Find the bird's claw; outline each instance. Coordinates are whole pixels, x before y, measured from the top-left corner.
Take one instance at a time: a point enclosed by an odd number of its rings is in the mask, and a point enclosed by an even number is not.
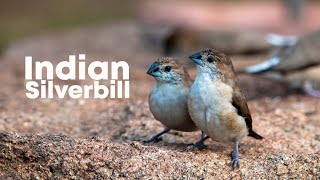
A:
[[[232,168],[233,169],[239,168],[239,159],[238,154],[233,151],[231,154],[232,160],[231,162]]]
[[[193,150],[197,150],[195,149],[200,150],[205,149],[207,146],[202,142],[199,141],[194,144],[189,144],[186,149],[186,151]]]
[[[157,143],[161,141],[162,141],[164,140],[160,137],[153,137],[148,140],[142,142],[144,143]]]
[[[143,143],[151,143],[151,142],[155,143],[159,142],[163,140],[160,136],[161,136],[166,133],[170,131],[170,129],[166,128],[164,130],[157,134],[153,136],[153,137],[146,141],[143,141]]]
[[[193,146],[195,146],[193,147],[198,149],[201,150],[207,147],[202,141],[200,141],[196,142]]]

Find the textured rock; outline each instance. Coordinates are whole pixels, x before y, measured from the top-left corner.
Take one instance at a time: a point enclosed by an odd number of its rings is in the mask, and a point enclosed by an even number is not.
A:
[[[103,178],[107,177],[114,178],[140,178],[145,177],[170,178],[203,178],[208,179],[215,178],[251,178],[258,177],[263,179],[272,178],[276,176],[290,178],[314,178],[319,177],[320,159],[320,153],[308,154],[261,154],[249,155],[242,153],[241,160],[241,168],[232,172],[229,166],[229,159],[226,152],[222,149],[215,151],[209,149],[199,152],[184,152],[182,146],[160,143],[157,145],[145,146],[138,142],[134,141],[130,143],[116,142],[101,138],[88,138],[82,139],[69,137],[65,135],[21,135],[13,133],[0,133],[0,145],[1,179],[16,178],[21,178],[25,179],[34,178],[61,178],[76,179],[80,177],[87,179]]]

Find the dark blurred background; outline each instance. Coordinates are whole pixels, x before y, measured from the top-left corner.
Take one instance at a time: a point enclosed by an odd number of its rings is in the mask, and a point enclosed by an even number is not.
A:
[[[1,24],[0,33],[0,51],[3,51],[6,46],[11,42],[27,36],[49,31],[57,31],[66,29],[91,23],[97,23],[109,21],[116,21],[129,18],[137,18],[142,21],[147,23],[162,24],[184,24],[196,26],[201,26],[201,28],[236,28],[272,31],[289,34],[313,30],[315,26],[319,25],[319,3],[315,0],[297,0],[267,1],[247,0],[243,1],[235,0],[229,0],[225,1],[221,0],[210,1],[206,0],[198,1],[159,1],[125,0],[121,1],[113,0],[70,0],[66,1],[60,0],[51,1],[35,0],[30,1],[24,0],[4,0],[0,2],[0,20]],[[285,16],[291,13],[291,19]],[[293,21],[299,22],[292,26]],[[280,28],[286,26],[285,30]]]

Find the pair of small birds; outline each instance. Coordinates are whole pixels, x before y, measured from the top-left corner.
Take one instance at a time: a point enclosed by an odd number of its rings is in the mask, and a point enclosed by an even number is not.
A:
[[[239,157],[238,148],[240,140],[247,135],[259,139],[264,138],[252,130],[252,118],[244,95],[238,85],[231,59],[222,53],[212,49],[207,49],[188,57],[197,64],[197,69],[198,73],[194,83],[190,78],[189,74],[184,67],[178,64],[174,58],[161,58],[151,65],[147,73],[155,78],[155,83],[149,97],[149,106],[151,111],[155,118],[163,124],[166,128],[146,142],[157,142],[162,134],[169,132],[171,129],[181,131],[190,132],[198,130],[202,131],[202,139],[193,145],[200,148],[204,146],[203,143],[206,139],[210,138],[215,141],[230,143],[235,143],[235,149],[232,153],[232,159],[231,164],[232,168],[239,167]]]

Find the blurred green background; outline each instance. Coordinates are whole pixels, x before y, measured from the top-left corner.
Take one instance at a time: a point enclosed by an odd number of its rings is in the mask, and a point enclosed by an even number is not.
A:
[[[1,24],[0,33],[0,53],[3,52],[10,42],[17,40],[30,35],[43,32],[64,30],[68,28],[84,25],[91,23],[95,23],[118,20],[133,17],[140,1],[132,0],[75,0],[30,0],[1,0],[0,5],[0,20]]]

